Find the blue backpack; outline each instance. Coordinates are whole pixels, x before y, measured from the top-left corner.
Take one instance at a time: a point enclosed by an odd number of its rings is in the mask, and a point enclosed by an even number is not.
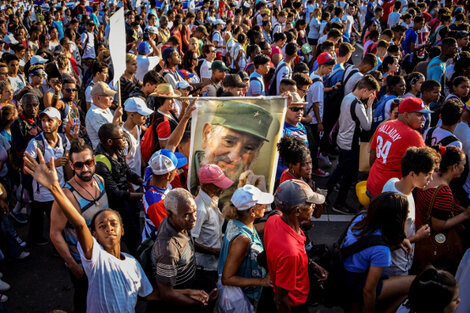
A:
[[[397,98],[397,96],[393,95],[384,95],[373,107],[373,116],[372,127],[371,131],[375,131],[375,130],[385,119],[385,105],[388,101],[392,99]]]

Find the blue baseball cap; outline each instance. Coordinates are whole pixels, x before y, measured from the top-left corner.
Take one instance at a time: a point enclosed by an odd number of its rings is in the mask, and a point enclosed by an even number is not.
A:
[[[156,175],[163,175],[168,173],[174,170],[182,167],[187,164],[187,158],[183,154],[166,149],[162,149],[155,152],[152,156],[149,162],[152,173]]]
[[[138,47],[138,53],[142,55],[145,55],[149,53],[150,51],[150,46],[148,42],[144,41],[140,43]]]

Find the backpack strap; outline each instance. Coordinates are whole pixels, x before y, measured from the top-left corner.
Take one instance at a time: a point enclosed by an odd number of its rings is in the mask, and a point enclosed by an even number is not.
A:
[[[386,245],[386,244],[382,236],[376,235],[373,235],[369,236],[365,236],[359,239],[354,243],[346,247],[341,248],[341,255],[343,259],[345,258],[353,255],[368,248],[373,246]]]
[[[429,204],[427,214],[425,218],[424,217],[425,224],[429,224],[431,226],[431,220],[432,209],[435,202],[437,196],[441,189],[447,185],[442,184],[438,186],[433,193],[431,200]]]
[[[436,128],[437,127],[433,127],[429,129],[426,134],[425,143],[427,146],[431,146],[432,142],[432,137],[433,133]]]
[[[355,122],[355,127],[353,135],[352,146],[352,148],[357,146],[359,143],[359,139],[361,131],[360,126],[360,122],[357,116],[355,111],[357,103],[360,101],[357,98],[351,103],[350,108],[350,112],[352,120]]]
[[[446,137],[439,141],[439,144],[443,145],[441,146],[446,146],[453,142],[458,141],[460,141],[457,137],[453,135],[450,135]]]
[[[111,173],[112,171],[112,166],[110,160],[103,154],[99,154],[95,156],[96,162],[100,162],[104,164]]]

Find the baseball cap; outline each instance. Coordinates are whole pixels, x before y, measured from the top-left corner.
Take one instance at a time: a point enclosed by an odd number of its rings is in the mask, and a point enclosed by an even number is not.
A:
[[[270,204],[274,201],[274,197],[269,193],[263,192],[253,185],[248,184],[237,189],[232,196],[231,200],[232,204],[236,207],[238,211],[248,210],[249,209],[257,204]]]
[[[213,69],[224,71],[228,71],[229,69],[225,64],[224,62],[219,60],[214,60],[216,61],[213,61],[211,66],[211,70],[215,70]]]
[[[132,97],[127,99],[124,103],[124,110],[127,112],[135,112],[140,114],[144,116],[148,116],[154,112],[154,111],[147,107],[146,103],[145,102],[142,98],[136,97]]]
[[[464,38],[470,35],[470,33],[465,31],[458,31],[456,35],[456,39],[459,39]]]
[[[5,35],[4,38],[4,43],[14,45],[14,44],[18,44],[19,43],[14,37],[12,34],[8,34],[10,35]]]
[[[201,25],[199,26],[194,30],[202,33],[206,36],[208,36],[209,35],[205,26]]]
[[[175,48],[170,46],[170,47],[165,48],[162,52],[162,59],[163,59],[165,63],[167,60],[176,49]]]
[[[316,62],[317,60],[318,65],[327,64],[332,64],[336,61],[335,60],[328,52],[323,52],[318,56]]]
[[[42,74],[42,75],[46,76],[46,74],[44,70],[40,68],[37,68],[31,71],[29,71],[29,76],[38,76]]]
[[[236,74],[227,74],[223,80],[223,83],[222,83],[224,87],[231,87],[244,88],[248,86],[248,84],[243,83],[242,79],[241,79],[240,75]]]
[[[144,41],[140,43],[138,47],[138,53],[142,55],[145,55],[149,53],[150,51],[150,46],[148,42]]]
[[[422,100],[422,99],[414,97],[410,97],[412,98],[407,98],[402,101],[399,105],[398,109],[399,113],[410,113],[414,112],[423,113],[432,113],[434,112],[428,109],[427,109]]]
[[[31,57],[30,62],[31,65],[39,64],[43,64],[47,62],[48,60],[44,58],[39,55],[35,55]]]
[[[177,72],[185,79],[191,78],[194,77],[194,74],[184,69],[180,70]]]
[[[243,71],[239,71],[237,74],[239,75],[242,81],[247,80],[251,79],[250,78],[247,72]]]
[[[214,25],[225,25],[226,24],[223,20],[219,19],[217,19],[214,21]]]
[[[176,87],[176,89],[185,89],[191,87],[192,89],[192,87],[186,80],[182,80],[182,81],[177,82]]]
[[[158,28],[154,26],[147,26],[146,29],[149,33],[157,34],[158,32]]]
[[[102,82],[96,82],[91,91],[91,95],[92,97],[97,96],[114,96],[117,92],[110,88],[106,83]]]
[[[49,118],[54,119],[54,118],[60,120],[61,120],[61,114],[59,110],[53,107],[48,107],[44,109],[39,115],[40,119],[45,113]]]
[[[187,159],[183,154],[166,149],[162,149],[155,152],[152,156],[149,162],[151,169],[153,174],[158,175],[163,175],[168,173],[187,164]]]
[[[207,184],[211,183],[220,188],[225,190],[226,189],[233,185],[234,182],[232,180],[225,176],[224,172],[220,168],[220,167],[214,164],[207,164],[198,169],[198,175],[199,181],[203,184]]]
[[[277,189],[275,195],[276,201],[276,205],[281,205],[296,206],[306,202],[314,204],[323,204],[325,201],[325,196],[322,195],[313,191],[308,184],[301,180],[294,179],[283,182]]]

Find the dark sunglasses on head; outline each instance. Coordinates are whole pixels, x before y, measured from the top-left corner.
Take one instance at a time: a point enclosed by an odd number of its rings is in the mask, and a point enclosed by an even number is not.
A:
[[[79,161],[73,163],[73,166],[75,170],[79,170],[83,168],[85,165],[89,168],[94,166],[96,162],[95,161],[94,159],[90,159],[83,162],[79,162]]]
[[[289,109],[294,112],[297,112],[302,111],[305,109],[302,107],[290,107]]]

